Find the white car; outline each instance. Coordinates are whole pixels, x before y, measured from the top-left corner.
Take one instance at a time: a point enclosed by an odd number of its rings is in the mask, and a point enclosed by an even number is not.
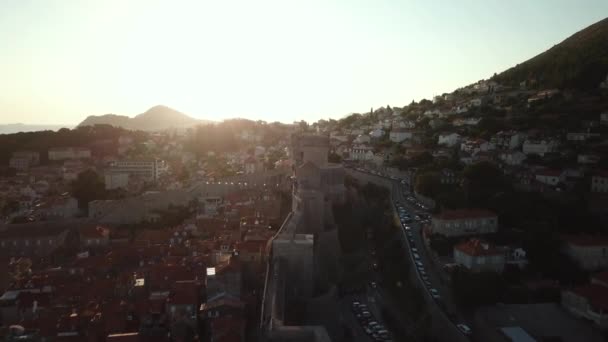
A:
[[[463,324],[457,324],[458,329],[466,335],[471,335],[472,331],[467,325]]]

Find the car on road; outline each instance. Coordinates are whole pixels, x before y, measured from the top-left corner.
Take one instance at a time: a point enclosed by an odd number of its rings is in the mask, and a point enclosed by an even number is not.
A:
[[[357,310],[361,305],[361,303],[357,301],[353,301],[351,305],[353,310]]]
[[[415,261],[415,262],[418,268],[419,266],[419,268],[423,267],[423,263],[419,261]]]
[[[370,284],[370,285],[373,289],[377,288],[377,285],[375,281],[372,281]]]
[[[364,318],[371,318],[372,316],[370,312],[368,311],[364,311],[361,313]]]
[[[370,335],[372,334],[372,330],[367,327],[364,327],[364,330],[366,334]]]
[[[471,335],[472,331],[467,325],[460,323],[462,324],[457,324],[457,328],[466,335]]]
[[[432,289],[429,289],[429,292],[432,294],[439,294],[438,290],[434,288],[430,288]]]
[[[411,248],[412,252],[417,253],[418,251],[419,250],[415,247],[413,247]]]

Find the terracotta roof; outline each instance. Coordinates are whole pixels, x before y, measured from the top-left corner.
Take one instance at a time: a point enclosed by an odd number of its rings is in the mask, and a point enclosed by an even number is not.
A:
[[[433,216],[433,218],[444,220],[459,220],[463,219],[486,218],[495,218],[498,216],[490,211],[482,209],[459,209],[457,210],[445,210],[440,213]]]
[[[194,305],[198,307],[199,299],[200,282],[192,281],[178,281],[173,284],[172,288],[172,292],[170,296],[166,302],[179,305]]]
[[[473,256],[494,255],[498,255],[505,254],[503,250],[490,245],[489,243],[482,241],[478,239],[473,239],[462,243],[455,246],[454,248],[468,255]]]
[[[589,246],[608,246],[608,236],[602,236],[580,235],[565,235],[561,237],[565,242],[571,245],[582,246],[582,247]]]
[[[82,238],[104,238],[109,237],[109,228],[104,227],[100,226],[90,226],[79,230],[79,232]]]
[[[236,249],[241,252],[254,253],[261,253],[263,249],[264,249],[266,245],[266,241],[252,240],[254,241],[250,240],[249,241],[245,241],[238,243]]]

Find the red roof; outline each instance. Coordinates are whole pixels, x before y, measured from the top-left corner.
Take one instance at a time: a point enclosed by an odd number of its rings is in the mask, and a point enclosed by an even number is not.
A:
[[[603,309],[604,311],[608,311],[608,288],[600,285],[593,284],[589,284],[575,289],[572,291],[580,296],[585,297],[595,309]]]
[[[107,238],[109,235],[109,229],[105,227],[99,226],[90,226],[79,230],[79,232],[82,238]]]
[[[471,256],[494,255],[499,255],[504,254],[504,251],[493,246],[486,242],[484,242],[478,239],[472,239],[468,241],[457,245],[454,248],[466,254]]]
[[[250,241],[245,241],[238,243],[237,248],[238,251],[252,254],[253,253],[261,253],[265,247],[266,245],[266,241],[252,240],[248,240]]]
[[[496,218],[496,214],[490,211],[482,209],[459,209],[457,210],[444,210],[439,214],[434,216],[434,218],[445,220],[459,220],[463,219],[486,218]]]
[[[567,243],[571,245],[582,246],[582,247],[589,246],[608,246],[608,236],[602,236],[580,235],[565,235],[561,237]]]
[[[179,305],[194,305],[198,307],[199,300],[199,296],[200,284],[196,281],[178,281],[173,284],[172,288],[172,292],[168,300],[169,303]]]

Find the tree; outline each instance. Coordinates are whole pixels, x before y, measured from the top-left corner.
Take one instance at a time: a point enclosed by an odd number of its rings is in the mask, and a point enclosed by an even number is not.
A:
[[[328,161],[331,163],[340,163],[342,162],[342,158],[337,154],[335,152],[331,152],[330,154],[329,152]]]
[[[105,187],[104,183],[98,174],[93,169],[89,169],[80,173],[77,178],[72,184],[72,194],[78,201],[79,208],[83,209],[88,213],[88,204],[93,200],[104,199],[106,194],[105,191]]]
[[[474,206],[486,207],[490,199],[501,192],[507,189],[507,184],[501,171],[497,166],[490,162],[483,161],[469,166],[464,170],[464,181],[463,183],[466,197],[469,203],[469,205]]]
[[[429,197],[433,198],[440,192],[441,188],[441,182],[440,175],[436,172],[426,172],[421,174],[416,177],[415,188],[416,192]]]

